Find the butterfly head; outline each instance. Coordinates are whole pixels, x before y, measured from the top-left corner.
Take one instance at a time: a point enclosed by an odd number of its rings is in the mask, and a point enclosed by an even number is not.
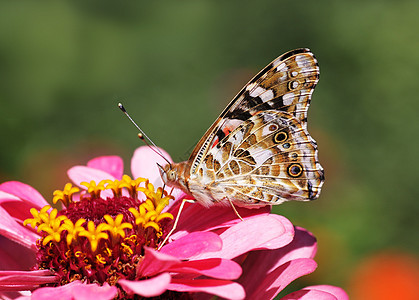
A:
[[[159,169],[160,175],[162,179],[165,184],[170,185],[169,183],[171,182],[175,182],[177,179],[177,174],[175,170],[173,168],[171,164],[168,164],[164,166],[164,167],[159,164],[157,164],[157,165]]]
[[[167,186],[179,188],[184,191],[188,193],[187,184],[184,176],[182,176],[184,171],[184,167],[182,163],[175,163],[173,164],[168,164],[164,166],[164,167],[158,164],[157,164],[159,169],[160,175],[163,181]]]

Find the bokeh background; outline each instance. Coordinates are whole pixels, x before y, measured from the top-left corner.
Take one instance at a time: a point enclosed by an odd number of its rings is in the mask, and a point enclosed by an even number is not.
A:
[[[296,282],[293,289],[310,284],[335,284],[344,287],[353,299],[417,299],[419,230],[418,150],[419,146],[419,83],[419,2],[414,0],[340,1],[266,1],[184,1],[0,1],[0,180],[21,180],[35,187],[48,199],[54,190],[62,188],[67,180],[65,170],[76,164],[83,164],[97,155],[120,155],[128,162],[134,149],[141,144],[134,128],[115,106],[121,101],[155,143],[167,150],[175,160],[185,160],[198,140],[230,100],[253,75],[282,53],[295,48],[310,47],[320,62],[321,74],[309,112],[309,130],[318,143],[320,159],[326,171],[326,182],[320,199],[310,203],[287,203],[273,209],[293,222],[312,231],[319,240],[318,270]]]

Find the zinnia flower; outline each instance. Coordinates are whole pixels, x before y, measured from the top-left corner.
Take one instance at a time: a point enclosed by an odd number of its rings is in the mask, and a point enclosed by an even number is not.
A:
[[[52,208],[44,198],[33,188],[20,182],[6,182],[0,185],[0,234],[16,243],[32,250],[37,261],[31,271],[0,271],[0,296],[39,299],[56,297],[62,299],[86,299],[91,296],[99,299],[155,297],[159,299],[207,299],[211,295],[232,299],[272,299],[294,279],[314,271],[316,264],[313,259],[316,249],[316,239],[306,230],[293,226],[285,217],[269,214],[269,207],[257,209],[237,209],[245,221],[239,220],[231,208],[225,207],[204,208],[198,204],[187,204],[181,214],[177,229],[165,245],[161,244],[171,229],[181,201],[187,195],[175,189],[171,194],[161,188],[156,162],[163,163],[149,147],[140,147],[135,153],[131,163],[132,178],[123,174],[123,160],[116,156],[99,157],[88,162],[86,166],[75,166],[67,172],[73,182],[54,192],[53,202],[62,204],[62,209]],[[346,294],[340,288],[329,286],[313,286],[288,295],[283,299],[307,299],[320,296],[324,299],[347,299]],[[6,255],[0,257],[0,265],[11,266]]]

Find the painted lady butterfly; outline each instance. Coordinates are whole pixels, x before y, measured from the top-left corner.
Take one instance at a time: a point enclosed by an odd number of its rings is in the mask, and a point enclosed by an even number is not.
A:
[[[279,204],[288,200],[308,201],[318,198],[324,179],[324,171],[318,161],[317,144],[307,131],[307,113],[313,91],[319,79],[319,69],[317,61],[309,49],[297,49],[286,53],[274,60],[258,74],[245,86],[225,109],[197,144],[188,160],[180,163],[169,164],[164,167],[159,166],[162,178],[166,185],[179,188],[191,196],[204,206],[209,206],[216,203],[253,207]]]

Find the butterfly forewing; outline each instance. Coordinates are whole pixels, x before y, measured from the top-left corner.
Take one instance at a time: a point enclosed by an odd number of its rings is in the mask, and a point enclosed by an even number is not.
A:
[[[298,200],[303,201],[317,198],[323,179],[323,171],[318,162],[315,142],[310,139],[306,130],[297,119],[288,113],[279,111],[267,110],[258,113],[247,120],[234,130],[215,147],[211,148],[199,167],[196,179],[213,192],[214,198],[221,199],[227,195],[235,204],[244,205],[279,204],[286,200]]]
[[[188,160],[192,161],[190,173],[194,174],[200,161],[209,149],[213,147],[230,132],[244,121],[260,111],[271,109],[284,111],[290,113],[300,121],[303,127],[306,127],[307,112],[313,90],[318,81],[319,75],[319,69],[317,61],[309,49],[296,49],[280,56],[272,62],[260,72],[240,91],[206,133],[195,148]]]

